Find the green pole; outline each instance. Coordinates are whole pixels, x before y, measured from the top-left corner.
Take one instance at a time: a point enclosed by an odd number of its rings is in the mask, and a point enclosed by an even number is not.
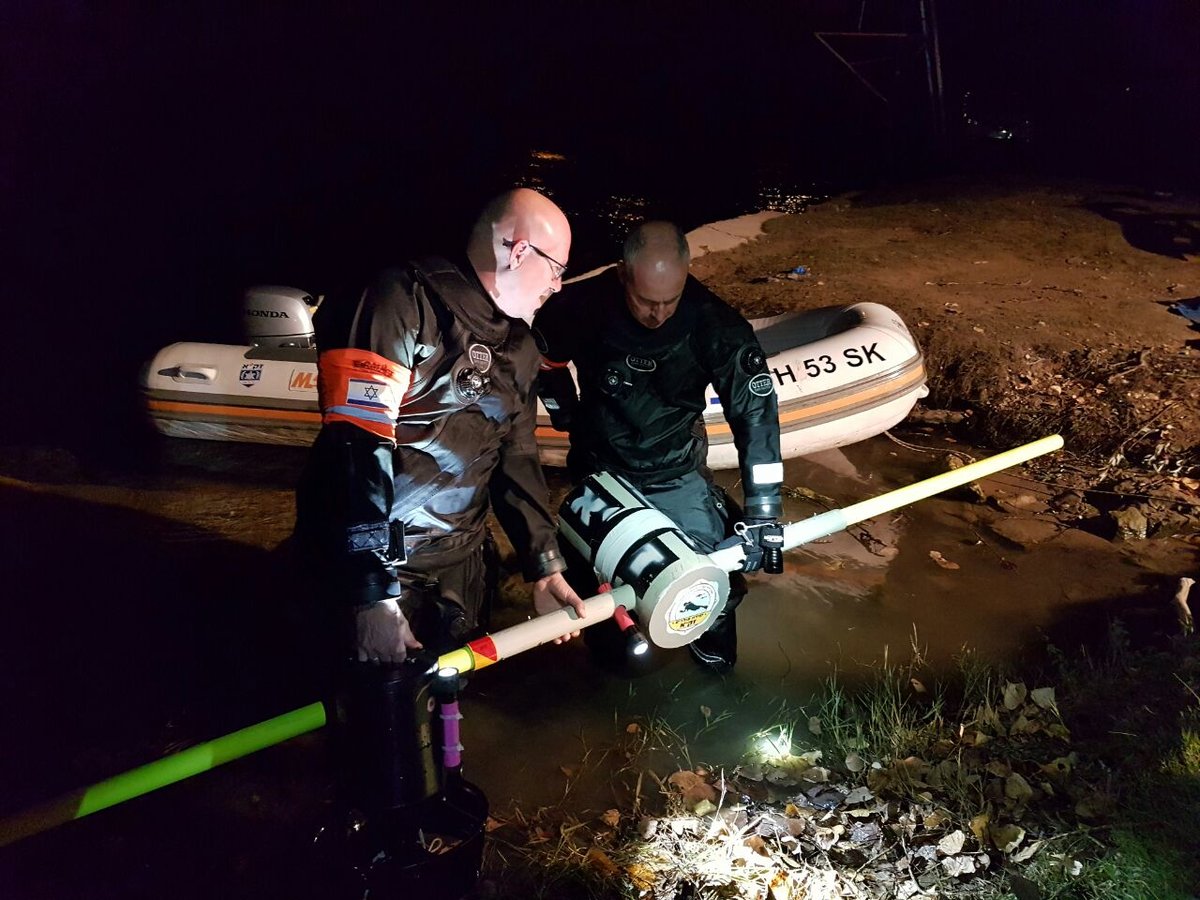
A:
[[[83,817],[209,770],[225,763],[322,727],[326,724],[326,709],[320,701],[231,733],[97,783],[0,821],[0,847],[74,819]]]

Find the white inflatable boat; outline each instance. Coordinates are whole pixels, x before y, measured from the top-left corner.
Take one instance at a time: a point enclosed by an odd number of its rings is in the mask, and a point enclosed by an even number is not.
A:
[[[300,445],[311,443],[320,427],[316,357],[311,318],[320,303],[304,291],[285,287],[257,287],[247,291],[244,309],[247,344],[175,343],[161,350],[143,370],[142,384],[146,405],[156,428],[167,436],[213,440]],[[927,392],[922,355],[898,315],[877,303],[856,304],[793,313],[752,321],[775,381],[779,403],[782,453],[785,459],[854,443],[895,427]],[[709,465],[716,470],[737,467],[736,447],[714,391],[710,388],[704,421],[709,439]],[[568,446],[568,435],[552,428],[548,415],[539,403],[537,437],[542,463],[563,466]]]

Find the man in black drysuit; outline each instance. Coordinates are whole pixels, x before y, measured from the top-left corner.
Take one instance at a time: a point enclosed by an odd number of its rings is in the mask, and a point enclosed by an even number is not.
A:
[[[437,655],[460,645],[480,626],[488,591],[485,561],[486,515],[492,507],[521,559],[539,614],[570,606],[583,616],[583,603],[566,582],[534,437],[536,377],[540,361],[527,324],[544,299],[558,289],[570,246],[570,228],[561,210],[541,194],[523,188],[494,199],[477,219],[462,259],[427,259],[382,273],[350,310],[323,309],[318,317],[319,392],[323,423],[297,491],[297,538],[319,573],[323,598],[346,631],[335,652],[347,661],[349,704],[386,720],[388,665],[402,663],[410,651],[422,648]],[[389,738],[386,727],[357,723],[343,765],[352,770]],[[351,802],[371,807],[387,790],[365,784]]]
[[[540,308],[533,327],[543,358],[538,390],[556,428],[570,433],[569,472],[575,482],[598,470],[622,474],[708,552],[729,536],[729,526],[739,518],[746,528],[747,572],[763,567],[764,547],[778,553],[782,532],[780,527],[782,470],[776,395],[764,354],[748,322],[688,273],[690,254],[684,233],[671,222],[646,222],[627,237],[621,262],[613,269],[574,284]],[[708,446],[703,421],[706,385],[715,387],[738,449],[745,508],[739,513],[713,481],[705,463]],[[733,572],[729,600],[720,618],[688,648],[699,663],[721,673],[736,663],[735,609],[747,590],[744,577]],[[585,562],[572,560],[572,581],[580,595],[594,594],[594,583],[584,583]],[[578,396],[567,365],[573,362],[579,379]]]

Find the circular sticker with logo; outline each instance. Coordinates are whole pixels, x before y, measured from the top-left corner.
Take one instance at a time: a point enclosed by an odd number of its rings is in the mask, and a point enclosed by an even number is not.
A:
[[[771,376],[766,374],[762,374],[751,379],[748,386],[751,393],[757,396],[764,397],[769,395],[774,392],[774,387]]]
[[[667,613],[667,628],[674,633],[685,633],[702,625],[708,618],[719,599],[719,592],[716,583],[706,580],[699,580],[674,599]]]
[[[482,373],[486,374],[491,367],[493,360],[492,352],[490,348],[480,343],[474,343],[469,346],[468,351],[468,357],[475,369]]]

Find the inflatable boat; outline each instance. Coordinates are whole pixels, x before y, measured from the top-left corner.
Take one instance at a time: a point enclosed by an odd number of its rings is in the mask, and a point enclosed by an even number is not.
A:
[[[143,369],[142,388],[146,406],[157,430],[171,437],[293,445],[311,444],[320,426],[317,392],[317,352],[311,320],[321,300],[293,287],[265,286],[247,290],[243,307],[246,344],[176,343],[163,348]],[[922,354],[897,314],[881,304],[862,302],[751,321],[766,354],[778,394],[782,456],[789,458],[858,442],[896,426],[927,392]],[[736,447],[716,394],[709,386],[704,423],[709,441],[708,464],[716,470],[737,467]],[[544,408],[539,403],[537,437],[542,464],[564,466],[569,436],[554,429]]]

